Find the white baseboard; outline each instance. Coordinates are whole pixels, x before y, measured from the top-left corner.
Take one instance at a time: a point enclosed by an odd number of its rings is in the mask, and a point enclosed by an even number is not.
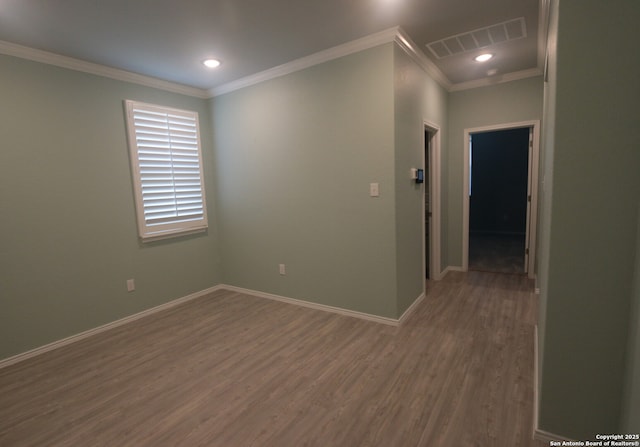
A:
[[[395,319],[311,302],[281,296],[234,286],[221,284],[168,302],[163,304],[117,320],[50,343],[40,347],[0,360],[0,369],[73,343],[153,314],[176,306],[219,290],[228,290],[296,305],[353,317],[393,326],[397,326],[407,319],[425,297],[423,292],[403,314],[399,319]]]
[[[463,272],[465,271],[463,267],[459,266],[447,266],[443,271],[441,274],[441,278],[443,278],[447,273],[452,272]]]
[[[554,441],[559,442],[557,441],[577,442],[575,440],[558,435],[536,428],[534,431],[534,439],[550,444],[550,441]]]
[[[538,343],[538,326],[535,324],[534,331],[534,386],[533,395],[534,403],[533,426],[533,438],[546,443],[550,443],[550,441],[576,441],[569,438],[545,431],[539,428],[539,374],[540,374],[538,358],[538,352],[539,348]]]
[[[419,296],[418,296],[414,302],[409,306],[401,316],[398,321],[399,325],[403,324],[408,318],[415,310],[418,306],[424,299],[426,295],[425,296],[425,292],[424,292]]]
[[[397,326],[401,323],[401,319],[396,319],[374,315],[332,306],[306,301],[282,296],[264,292],[223,284],[219,288],[227,290],[259,297],[314,309],[352,317],[389,325]],[[410,309],[416,304],[414,303],[408,310]]]
[[[534,364],[533,379],[534,379],[533,388],[533,437],[536,438],[536,433],[538,430],[539,404],[539,379],[538,344],[538,327],[536,324],[534,327]]]
[[[158,312],[171,308],[189,301],[206,295],[223,288],[219,285],[199,291],[140,312],[94,328],[88,330],[22,353],[0,360],[0,369],[20,362],[92,336],[123,325]]]

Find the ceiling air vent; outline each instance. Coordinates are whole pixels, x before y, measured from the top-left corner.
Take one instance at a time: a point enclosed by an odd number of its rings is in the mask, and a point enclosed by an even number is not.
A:
[[[527,37],[524,17],[511,20],[490,26],[459,34],[426,44],[427,48],[439,59],[458,54],[464,53],[486,47],[495,44],[519,39]]]

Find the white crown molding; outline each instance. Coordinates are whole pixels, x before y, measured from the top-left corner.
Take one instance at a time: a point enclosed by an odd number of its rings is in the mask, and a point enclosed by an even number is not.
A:
[[[544,70],[546,61],[547,51],[548,32],[550,17],[550,0],[539,0],[538,36],[537,61],[537,67],[542,71]]]
[[[214,97],[295,72],[326,62],[375,47],[387,43],[394,42],[400,32],[400,27],[393,27],[371,35],[327,49],[293,61],[274,67],[252,75],[227,83],[209,90],[209,96]]]
[[[475,80],[461,83],[453,84],[449,90],[451,92],[466,90],[482,87],[486,87],[494,85],[537,76],[541,76],[543,73],[539,67],[510,73],[502,75],[497,75],[490,77]]]
[[[205,90],[127,71],[85,61],[4,41],[0,41],[0,54],[7,55],[60,67],[76,71],[87,73],[117,80],[141,85],[184,95],[201,98],[208,98],[208,92]]]
[[[538,66],[535,68],[456,84],[452,84],[443,72],[421,51],[404,30],[397,26],[369,35],[257,73],[207,90],[180,84],[160,79],[32,48],[0,40],[0,54],[12,56],[73,70],[189,96],[206,99],[221,95],[342,57],[372,48],[386,43],[395,42],[428,74],[448,92],[458,91],[488,86],[541,75],[543,74],[545,45],[539,45],[544,39],[546,43],[546,15],[548,0],[540,0],[541,6],[539,25]]]
[[[383,31],[310,55],[222,85],[208,90],[208,97],[213,97],[221,95],[314,66],[326,62],[387,43],[394,42],[400,46],[420,67],[448,92],[458,91],[489,86],[542,75],[544,71],[540,65],[535,68],[460,83],[452,84],[446,76],[417,46],[401,27],[394,27]]]
[[[542,68],[540,67],[460,83],[452,84],[443,72],[423,53],[406,33],[399,27],[394,27],[383,31],[286,63],[208,90],[208,97],[213,97],[225,94],[317,65],[323,63],[387,43],[394,42],[401,48],[429,75],[448,92],[458,91],[489,86],[542,75]]]
[[[428,74],[447,91],[450,91],[452,84],[443,72],[421,51],[419,51],[417,46],[413,40],[399,27],[394,39],[397,44]]]

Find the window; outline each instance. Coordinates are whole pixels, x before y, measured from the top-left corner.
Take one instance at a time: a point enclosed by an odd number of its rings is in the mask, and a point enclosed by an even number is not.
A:
[[[194,112],[174,109],[127,100],[125,102],[131,163],[139,233],[142,240],[147,241],[191,233],[205,230],[208,226],[207,217],[198,121],[198,114]]]

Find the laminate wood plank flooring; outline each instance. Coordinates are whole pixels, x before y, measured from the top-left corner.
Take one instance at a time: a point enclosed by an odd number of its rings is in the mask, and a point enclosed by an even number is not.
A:
[[[486,234],[470,233],[469,238],[469,270],[499,273],[524,274],[525,248],[525,235],[495,234]]]
[[[322,446],[539,447],[548,444],[532,440],[533,398],[533,345],[536,305],[531,283],[525,277],[476,272],[464,273],[451,272],[441,281],[427,283],[427,297],[400,328],[227,291],[216,292],[0,370],[0,446],[12,446],[243,446]]]

